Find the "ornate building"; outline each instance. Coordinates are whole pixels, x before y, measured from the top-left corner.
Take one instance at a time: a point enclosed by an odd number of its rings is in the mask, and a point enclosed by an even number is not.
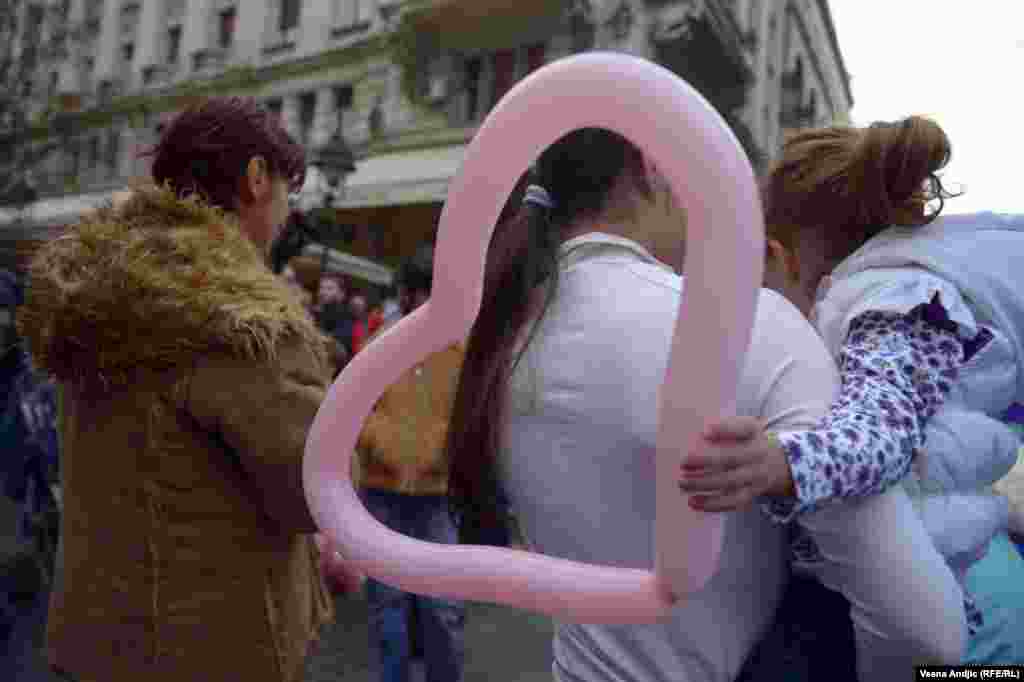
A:
[[[148,169],[137,153],[152,141],[163,116],[204,95],[234,93],[255,96],[280,113],[287,130],[315,151],[339,132],[357,161],[333,204],[338,221],[350,227],[341,249],[378,262],[392,263],[433,234],[449,180],[457,172],[469,139],[494,103],[519,79],[546,62],[585,49],[619,50],[656,60],[689,80],[726,117],[757,164],[773,156],[787,129],[845,121],[853,100],[826,0],[498,0],[66,0],[25,2],[25,11],[42,15],[42,34],[75,35],[65,59],[43,61],[23,88],[39,117],[36,140],[59,138],[61,150],[33,174],[42,198],[25,213],[23,224],[47,225],[67,221]],[[0,208],[0,226],[16,216]],[[309,182],[323,183],[316,172]]]

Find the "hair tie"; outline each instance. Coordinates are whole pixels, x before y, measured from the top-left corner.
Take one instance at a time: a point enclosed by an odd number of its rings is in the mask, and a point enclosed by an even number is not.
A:
[[[530,185],[526,188],[523,200],[523,204],[532,204],[544,207],[549,210],[554,209],[556,204],[546,189],[538,185]]]

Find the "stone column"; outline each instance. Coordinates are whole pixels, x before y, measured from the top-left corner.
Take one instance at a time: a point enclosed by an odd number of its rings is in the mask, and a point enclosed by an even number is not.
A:
[[[100,35],[96,45],[96,52],[95,75],[97,82],[115,78],[120,48],[120,15],[121,3],[117,0],[91,0],[104,2]]]
[[[68,50],[68,58],[62,61],[58,70],[60,76],[57,82],[57,92],[64,93],[78,92],[81,87],[79,82],[78,65],[81,54],[81,47],[78,42],[69,37],[67,42]],[[72,0],[71,9],[68,13],[68,28],[72,29],[81,26],[85,19],[85,0]]]
[[[326,46],[333,23],[332,0],[303,0],[300,17],[300,27],[298,51],[303,54],[313,53],[322,49]]]
[[[140,71],[148,67],[156,65],[161,62],[160,48],[165,45],[165,40],[162,34],[165,16],[165,0],[149,0],[142,3],[141,13],[137,31],[135,64],[134,69]]]
[[[292,138],[296,140],[300,140],[300,111],[299,98],[296,94],[282,96],[282,106],[281,121],[282,125]]]
[[[238,15],[235,36],[235,44],[234,53],[237,60],[241,62],[254,61],[260,57],[266,35],[269,9],[269,2],[250,2],[239,2],[237,9]]]
[[[82,47],[79,42],[68,37],[68,59],[63,62],[60,67],[60,77],[58,88],[61,93],[79,93],[82,88],[79,70],[79,65],[82,54]],[[68,17],[68,28],[82,28],[85,18],[85,6],[86,0],[72,0]]]
[[[310,148],[315,148],[326,143],[337,129],[337,109],[333,90],[329,87],[323,87],[317,91],[317,100],[313,128],[310,138]]]
[[[181,54],[185,64],[186,72],[192,72],[193,54],[209,47],[210,26],[212,19],[212,0],[188,0],[185,17],[183,23],[183,33]]]

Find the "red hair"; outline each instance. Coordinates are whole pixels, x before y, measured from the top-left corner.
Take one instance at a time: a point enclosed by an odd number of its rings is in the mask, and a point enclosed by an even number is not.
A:
[[[941,212],[945,200],[956,195],[945,190],[938,174],[950,161],[951,142],[938,124],[924,117],[912,116],[894,123],[877,123],[865,128],[834,126],[803,131],[787,140],[778,159],[774,162],[763,185],[763,195],[768,235],[791,248],[801,233],[818,233],[827,237],[833,260],[842,260],[879,232],[893,225],[914,227],[929,223]],[[939,204],[930,213],[926,207],[933,201]]]
[[[305,176],[305,152],[279,124],[273,115],[250,98],[236,97],[215,97],[187,109],[176,116],[163,128],[159,141],[142,155],[153,158],[151,177],[160,185],[169,184],[179,197],[199,194],[210,204],[229,211],[235,210],[240,196],[244,189],[241,181],[252,158],[259,156],[266,159],[270,175],[286,179],[292,192],[301,189]]]

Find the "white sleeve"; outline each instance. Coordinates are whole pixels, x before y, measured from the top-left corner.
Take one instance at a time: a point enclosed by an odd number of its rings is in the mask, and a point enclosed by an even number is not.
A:
[[[818,334],[796,307],[776,292],[763,290],[759,300],[753,335],[747,358],[744,384],[741,388],[754,402],[752,412],[765,421],[767,428],[774,430],[810,429],[820,422],[839,392],[839,375],[835,364]]]

